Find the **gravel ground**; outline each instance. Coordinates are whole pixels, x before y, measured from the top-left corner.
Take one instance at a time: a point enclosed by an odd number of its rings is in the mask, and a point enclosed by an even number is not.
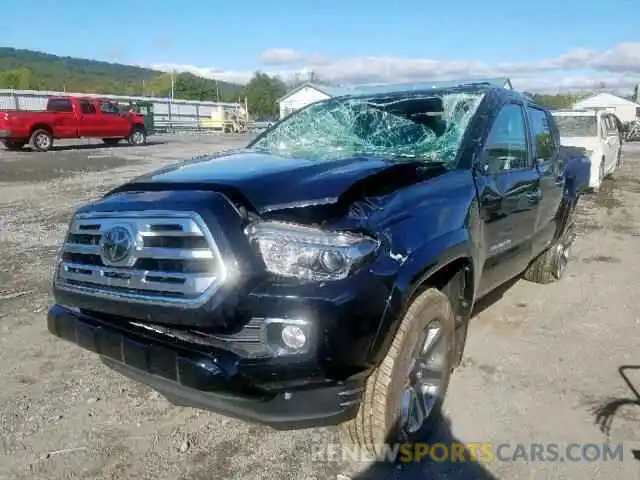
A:
[[[159,395],[106,369],[95,356],[52,336],[46,330],[45,313],[52,300],[49,291],[52,263],[73,208],[131,177],[189,156],[242,145],[247,137],[184,137],[152,137],[151,146],[106,148],[96,143],[60,147],[46,154],[0,152],[0,478],[23,479],[262,479],[378,478],[414,479],[431,477],[464,479],[517,478],[638,478],[640,463],[632,458],[631,449],[640,447],[640,404],[617,370],[623,365],[640,366],[638,343],[640,304],[637,300],[640,268],[640,145],[625,145],[625,165],[598,195],[583,198],[579,218],[580,228],[567,278],[557,284],[542,286],[521,281],[482,305],[472,322],[464,362],[452,379],[439,441],[510,443],[506,452],[513,453],[515,446],[549,442],[558,444],[624,442],[624,461],[523,461],[479,463],[422,462],[401,468],[319,460],[311,453],[320,446],[338,442],[335,427],[283,433],[193,409],[173,407]],[[640,391],[640,374],[633,379]],[[605,433],[598,421],[611,429]]]

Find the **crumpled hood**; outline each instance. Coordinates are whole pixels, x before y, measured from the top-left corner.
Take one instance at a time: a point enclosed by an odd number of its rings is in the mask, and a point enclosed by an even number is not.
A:
[[[109,194],[140,189],[165,189],[191,187],[198,189],[218,190],[223,192],[232,189],[241,194],[260,213],[291,207],[308,205],[333,203],[355,183],[371,175],[384,170],[398,163],[378,157],[354,156],[336,160],[310,160],[302,158],[290,158],[247,150],[236,151],[236,152],[207,155],[144,175],[108,193]]]

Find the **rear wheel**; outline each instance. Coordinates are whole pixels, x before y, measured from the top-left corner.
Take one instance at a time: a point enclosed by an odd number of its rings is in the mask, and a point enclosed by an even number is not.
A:
[[[128,139],[130,145],[138,146],[146,144],[146,134],[143,128],[135,127]]]
[[[569,261],[570,248],[575,238],[575,233],[573,221],[573,210],[567,219],[568,225],[562,235],[542,254],[532,262],[524,273],[523,278],[534,283],[547,284],[560,280],[564,275],[567,269]]]
[[[4,141],[4,145],[7,150],[16,151],[20,150],[24,147],[25,143],[26,142],[8,141]]]
[[[422,440],[434,429],[447,390],[454,360],[454,314],[448,297],[437,289],[428,289],[416,298],[410,306],[401,323],[386,356],[378,367],[368,378],[360,407],[356,417],[342,426],[344,432],[352,443],[364,449],[371,455],[382,454],[385,443],[406,442]]]
[[[29,141],[30,145],[34,150],[44,152],[50,150],[53,145],[53,137],[51,133],[47,130],[43,129],[36,129],[32,134]]]

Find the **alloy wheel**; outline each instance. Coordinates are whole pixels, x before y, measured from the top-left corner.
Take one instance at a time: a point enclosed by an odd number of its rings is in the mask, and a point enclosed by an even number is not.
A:
[[[40,149],[44,150],[48,149],[51,145],[51,141],[50,137],[46,134],[45,133],[41,133],[37,135],[36,136],[34,140],[35,145]]]
[[[406,434],[412,434],[420,430],[430,416],[439,399],[445,376],[446,360],[446,345],[442,334],[443,330],[438,321],[433,321],[428,325],[420,339],[412,356],[407,375],[402,399],[401,416],[404,430]]]

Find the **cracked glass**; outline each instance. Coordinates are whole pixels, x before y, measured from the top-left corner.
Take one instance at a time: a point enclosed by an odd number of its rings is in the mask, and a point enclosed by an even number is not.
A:
[[[328,160],[360,155],[385,157],[391,159],[409,159],[449,163],[454,161],[465,131],[484,95],[482,92],[447,92],[438,94],[414,94],[361,97],[344,97],[318,102],[296,112],[254,142],[250,147],[255,150],[287,157],[303,157],[308,160]]]

